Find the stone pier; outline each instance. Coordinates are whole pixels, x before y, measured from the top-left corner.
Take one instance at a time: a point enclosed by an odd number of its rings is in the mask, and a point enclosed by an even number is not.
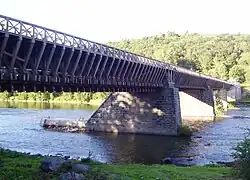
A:
[[[224,110],[227,110],[227,89],[222,89],[214,91],[210,88],[204,89],[180,89],[173,87],[166,87],[157,90],[154,92],[121,92],[111,93],[110,95],[96,111],[95,111],[86,124],[86,130],[89,131],[114,132],[119,133],[134,133],[145,134],[168,135],[178,135],[179,133],[182,120],[214,121],[215,117],[215,111],[214,107],[215,101],[219,99]]]
[[[120,92],[112,93],[96,111],[91,117],[88,121],[86,125],[86,130],[89,131],[116,132],[119,133],[135,133],[146,134],[169,135],[178,135],[181,122],[180,106],[179,95],[179,89],[170,87],[172,88],[163,88],[155,92]]]
[[[214,120],[215,116],[214,106],[213,91],[212,89],[208,88],[206,89],[189,89],[181,90],[180,93],[180,99],[181,115],[182,119],[187,120],[191,120],[210,121]]]

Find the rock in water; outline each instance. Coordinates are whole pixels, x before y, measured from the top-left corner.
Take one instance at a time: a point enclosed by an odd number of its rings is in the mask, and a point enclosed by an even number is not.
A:
[[[45,172],[56,171],[64,164],[68,162],[69,161],[62,159],[64,158],[56,157],[45,157],[41,162],[41,167],[40,165],[41,170]]]
[[[78,174],[73,172],[66,172],[68,173],[64,173],[60,175],[59,180],[84,180],[85,178],[82,174]]]
[[[85,130],[85,123],[82,121],[76,121],[56,120],[44,119],[42,125],[44,128],[58,131],[75,132],[81,132]]]
[[[172,164],[178,166],[190,166],[195,164],[191,163],[193,160],[192,158],[188,158],[174,157],[170,158],[172,157],[167,157],[161,160],[162,162],[162,164]]]
[[[71,167],[72,170],[75,171],[79,171],[84,172],[89,171],[92,169],[88,166],[83,164],[72,164]]]

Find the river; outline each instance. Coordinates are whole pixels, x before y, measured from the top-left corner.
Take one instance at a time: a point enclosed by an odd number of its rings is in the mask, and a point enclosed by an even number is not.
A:
[[[64,155],[68,155],[72,157],[86,157],[90,151],[94,159],[102,162],[113,163],[142,163],[149,164],[160,163],[164,157],[182,157],[181,161],[182,163],[189,164],[203,165],[211,162],[224,161],[232,161],[231,152],[238,141],[243,139],[245,135],[245,128],[250,127],[250,107],[242,107],[238,109],[227,111],[229,117],[211,124],[190,138],[147,135],[140,135],[122,134],[118,135],[101,133],[68,133],[48,131],[43,129],[40,125],[41,118],[48,116],[52,118],[75,120],[83,116],[86,120],[93,113],[95,107],[81,105],[34,103],[12,103],[2,102],[0,105],[0,147],[23,152],[29,152],[33,154],[45,154],[55,155],[59,153]]]

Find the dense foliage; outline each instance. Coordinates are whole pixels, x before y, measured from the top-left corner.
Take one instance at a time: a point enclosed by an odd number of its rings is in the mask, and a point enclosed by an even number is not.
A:
[[[235,153],[234,151],[233,156],[237,162],[234,169],[236,170],[236,174],[240,176],[241,178],[246,179],[250,179],[250,136],[250,130],[248,130],[249,132],[248,136],[244,138],[244,140],[238,143],[238,144],[235,148]]]
[[[181,35],[171,32],[168,33],[140,39],[126,40],[119,42],[110,42],[109,44],[116,47],[159,60],[169,62],[199,72],[226,80],[237,78],[241,83],[250,80],[250,42],[250,35],[243,35],[239,34],[235,35],[226,34],[220,35],[208,35],[190,34],[188,33]]]

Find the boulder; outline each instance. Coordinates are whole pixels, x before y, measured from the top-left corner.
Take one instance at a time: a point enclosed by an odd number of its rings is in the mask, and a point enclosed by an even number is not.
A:
[[[71,168],[73,171],[77,171],[80,172],[78,171],[84,172],[91,171],[91,168],[89,166],[82,164],[73,164],[72,163]]]
[[[45,127],[43,128],[53,130],[57,131],[70,132],[83,132],[85,129],[85,125],[84,121],[80,121],[64,120],[56,120],[45,119],[42,123],[42,127]]]
[[[85,128],[85,123],[82,121],[77,121],[67,120],[69,121],[65,120],[49,120],[45,119],[42,126],[45,127],[65,127],[80,128]]]
[[[193,160],[192,158],[188,158],[172,157],[167,157],[161,160],[162,162],[162,164],[170,164],[178,166],[190,166],[193,164],[191,163]]]
[[[73,172],[66,172],[68,173],[64,173],[60,175],[59,180],[84,180],[85,178],[82,174],[78,174]]]
[[[47,172],[56,171],[64,164],[68,162],[68,161],[60,157],[45,157],[41,162],[41,163],[40,167],[42,171]]]

